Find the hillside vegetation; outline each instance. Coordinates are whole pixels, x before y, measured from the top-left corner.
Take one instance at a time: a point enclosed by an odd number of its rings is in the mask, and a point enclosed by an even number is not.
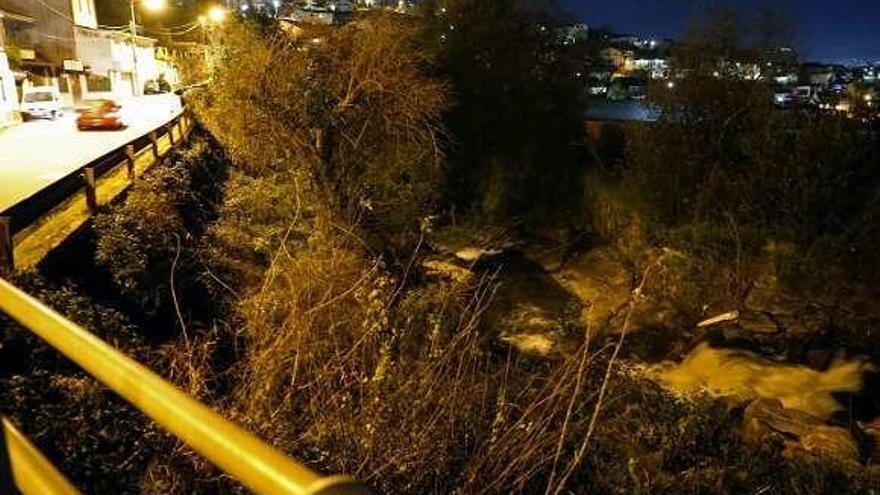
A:
[[[153,367],[200,399],[317,471],[355,475],[379,494],[679,494],[683,493],[860,494],[880,490],[870,437],[832,414],[841,410],[830,398],[836,382],[823,389],[822,418],[802,423],[841,439],[842,449],[808,449],[807,433],[759,427],[768,415],[785,416],[757,395],[720,399],[704,392],[680,393],[657,376],[692,378],[657,362],[682,358],[702,342],[748,344],[748,351],[710,354],[734,357],[745,383],[765,368],[809,381],[844,368],[853,390],[868,362],[841,364],[860,353],[877,361],[871,289],[877,285],[877,132],[842,120],[777,115],[763,86],[694,76],[673,95],[658,87],[650,97],[673,117],[627,131],[625,148],[615,161],[591,152],[581,119],[585,103],[570,75],[583,47],[558,44],[553,30],[563,18],[514,0],[457,0],[440,9],[430,1],[417,16],[371,14],[345,26],[292,35],[258,19],[229,23],[212,42],[213,77],[207,88],[186,95],[201,125],[187,145],[137,182],[125,201],[99,217],[80,249],[89,254],[89,268],[79,271],[56,261],[15,279],[22,287]],[[0,402],[87,493],[244,493],[243,489],[9,323],[0,320]],[[696,330],[698,321],[734,309],[764,320],[755,323]],[[804,373],[819,336],[849,354]],[[795,286],[811,298],[788,321]],[[868,421],[877,410],[870,396],[864,409],[845,411]],[[808,306],[829,317],[815,327],[803,311]]]

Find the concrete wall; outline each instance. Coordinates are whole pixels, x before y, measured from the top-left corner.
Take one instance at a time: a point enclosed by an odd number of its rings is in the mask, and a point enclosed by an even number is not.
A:
[[[41,35],[33,38],[34,47],[39,58],[54,65],[60,66],[65,59],[75,59],[75,53],[73,35],[73,21],[72,0],[0,0],[0,9],[6,10],[34,18],[36,22],[35,28]]]
[[[131,96],[136,85],[137,93],[141,92],[144,84],[147,80],[156,78],[160,72],[155,53],[154,41],[148,38],[138,37],[136,55],[133,51],[130,38],[125,34],[111,31],[76,28],[77,55],[92,74],[110,78],[112,87],[111,92],[84,92],[84,98],[108,98],[123,99]],[[133,83],[135,67],[137,67],[137,84]]]
[[[15,122],[16,118],[15,113],[18,109],[18,98],[15,85],[14,77],[9,67],[7,56],[0,45],[0,127],[10,124]]]

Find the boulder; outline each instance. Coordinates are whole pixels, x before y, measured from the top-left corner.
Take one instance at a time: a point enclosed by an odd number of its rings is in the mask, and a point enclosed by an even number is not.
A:
[[[447,280],[462,284],[467,284],[473,282],[475,276],[472,271],[453,262],[441,259],[428,259],[422,263],[425,273],[430,277]]]
[[[880,463],[880,416],[870,421],[862,422],[861,421],[857,423],[860,430],[870,445],[871,460],[876,463]]]
[[[569,336],[568,330],[575,327],[582,308],[580,301],[562,287],[536,263],[521,256],[511,256],[504,261],[497,276],[498,284],[493,298],[485,314],[487,323],[500,339],[525,353],[544,356],[564,352],[575,345],[580,334]]]
[[[808,299],[785,288],[774,273],[768,271],[758,276],[744,301],[744,315],[749,315],[749,318],[742,319],[741,324],[757,333],[770,333],[783,332],[788,335],[803,335],[821,332],[827,329],[832,320],[832,315],[821,306],[812,302]]]
[[[584,306],[581,317],[583,323],[593,330],[605,330],[613,317],[628,305],[633,287],[633,274],[620,254],[612,248],[598,248],[573,259],[552,274],[554,279],[582,302]]]
[[[777,322],[771,314],[750,310],[745,310],[740,312],[736,322],[740,328],[748,334],[769,335],[779,334],[782,330]]]
[[[436,253],[454,257],[465,264],[472,265],[479,263],[492,261],[496,258],[507,253],[516,248],[516,244],[507,234],[503,228],[486,226],[460,226],[456,227],[448,227],[434,231],[426,240]]]
[[[458,259],[466,263],[475,264],[483,262],[487,262],[505,253],[505,249],[499,249],[471,246],[460,249],[454,252],[454,256]]]
[[[764,441],[769,435],[780,434],[787,440],[785,453],[790,456],[794,456],[806,454],[834,459],[839,461],[857,463],[861,461],[857,442],[846,429],[825,424],[822,420],[802,411],[784,408],[779,400],[759,398],[750,403],[745,409],[743,419],[743,435],[748,441],[759,442]]]
[[[501,320],[500,340],[511,345],[522,353],[546,357],[558,353],[564,336],[564,325],[544,308],[526,303],[518,304]]]

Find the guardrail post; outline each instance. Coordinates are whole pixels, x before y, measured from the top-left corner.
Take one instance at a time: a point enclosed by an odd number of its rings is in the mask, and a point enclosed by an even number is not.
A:
[[[149,133],[149,138],[152,144],[152,149],[155,161],[158,161],[160,157],[159,155],[158,140],[157,134],[154,130]]]
[[[92,213],[96,213],[98,208],[96,192],[96,188],[95,171],[93,167],[85,167],[83,170],[83,177],[85,184],[86,201],[89,209]]]
[[[166,131],[170,141],[170,143],[173,147],[175,144],[174,132],[174,128],[173,124],[168,123],[170,124],[166,124]]]
[[[129,180],[134,180],[135,176],[135,158],[134,145],[128,144],[125,149],[126,156],[126,160],[128,175]]]
[[[11,229],[11,218],[7,216],[0,216],[0,272],[7,270],[11,272],[14,270],[14,250],[13,237]]]

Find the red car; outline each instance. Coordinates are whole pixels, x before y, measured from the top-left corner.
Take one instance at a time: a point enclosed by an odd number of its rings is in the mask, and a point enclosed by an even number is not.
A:
[[[102,129],[119,130],[125,127],[120,111],[122,107],[112,100],[92,100],[84,102],[84,106],[77,109],[78,114],[77,123],[78,130]]]

